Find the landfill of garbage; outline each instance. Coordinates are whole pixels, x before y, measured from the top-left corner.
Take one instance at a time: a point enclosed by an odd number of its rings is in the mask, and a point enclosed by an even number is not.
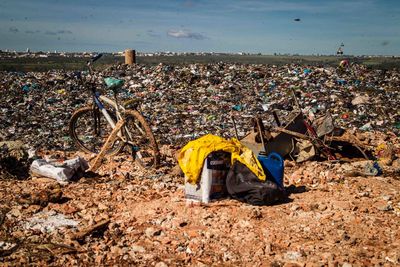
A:
[[[161,155],[161,166],[155,170],[144,170],[135,165],[129,154],[108,157],[96,173],[63,178],[61,183],[55,179],[44,178],[37,171],[43,163],[68,175],[68,162],[78,162],[81,167],[95,157],[78,151],[68,133],[68,121],[75,110],[91,103],[90,93],[82,87],[74,72],[58,70],[43,72],[0,72],[0,91],[0,261],[12,265],[94,265],[131,264],[147,266],[271,265],[280,266],[328,265],[335,266],[381,265],[400,265],[400,138],[400,70],[374,70],[355,64],[342,68],[290,64],[285,66],[212,63],[185,65],[115,65],[92,74],[105,95],[112,93],[102,89],[104,77],[118,77],[126,82],[119,95],[123,99],[138,99],[137,108],[147,119],[157,139]],[[284,185],[288,199],[274,205],[251,205],[230,197],[204,204],[189,203],[185,198],[185,177],[177,161],[181,147],[209,133],[224,138],[248,138],[254,130],[254,118],[259,118],[271,136],[265,142],[273,142],[276,129],[295,135],[297,153],[287,153],[284,158]],[[313,139],[304,138],[304,133],[289,131],[273,117],[274,111],[282,121],[298,111],[311,121],[329,113],[336,128],[344,129],[361,154],[353,157],[342,150],[332,150],[333,160],[327,156],[326,149],[332,149],[325,142],[334,138],[333,130]],[[314,150],[305,157],[301,145],[308,141]],[[341,138],[338,147],[347,146]],[[254,138],[254,145],[262,145]]]
[[[393,70],[369,70],[362,66],[355,65],[347,71],[338,73],[334,67],[307,67],[296,65],[279,66],[257,65],[220,64],[174,66],[166,65],[148,66],[138,65],[126,67],[124,65],[111,67],[94,75],[100,86],[106,77],[118,77],[126,81],[126,90],[119,95],[124,98],[138,98],[140,102],[140,109],[151,123],[155,134],[162,144],[181,145],[194,138],[210,133],[231,138],[234,134],[230,113],[234,112],[238,117],[238,128],[241,136],[248,130],[249,118],[276,109],[287,115],[294,105],[291,95],[291,90],[295,92],[305,113],[322,113],[329,109],[337,125],[352,129],[389,131],[400,134],[400,112],[398,108],[399,100],[400,72]],[[83,89],[74,77],[74,73],[56,70],[44,73],[1,72],[0,91],[2,101],[0,123],[4,125],[2,134],[6,140],[11,137],[22,141],[35,148],[45,147],[70,150],[72,144],[68,135],[67,122],[74,110],[90,101],[89,92]],[[25,131],[28,126],[31,130]]]

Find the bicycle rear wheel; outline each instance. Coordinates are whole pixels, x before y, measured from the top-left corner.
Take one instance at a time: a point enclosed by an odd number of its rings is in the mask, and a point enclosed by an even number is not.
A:
[[[74,112],[70,120],[69,125],[69,132],[71,137],[74,141],[75,145],[81,150],[88,153],[99,153],[107,138],[111,132],[112,128],[107,121],[98,108],[88,107],[83,107]],[[122,140],[116,140],[109,150],[108,149],[107,154],[112,155],[116,154],[121,151],[123,144]],[[109,111],[110,115],[115,122],[116,120],[115,115]]]
[[[136,162],[142,167],[146,169],[155,168],[159,165],[160,157],[158,146],[156,140],[150,127],[147,123],[145,119],[138,111],[134,110],[125,110],[125,124],[123,128],[124,135],[127,139],[126,145],[128,144],[134,157]]]

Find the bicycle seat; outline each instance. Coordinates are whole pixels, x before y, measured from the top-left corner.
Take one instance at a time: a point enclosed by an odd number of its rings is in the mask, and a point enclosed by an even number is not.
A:
[[[124,80],[114,78],[110,77],[104,79],[106,85],[108,89],[118,89],[122,87],[124,83]]]

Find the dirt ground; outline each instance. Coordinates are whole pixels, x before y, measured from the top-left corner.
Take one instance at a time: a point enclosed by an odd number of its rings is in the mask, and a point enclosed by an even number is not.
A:
[[[125,156],[115,157],[107,161],[96,174],[62,186],[51,180],[33,177],[22,181],[6,179],[0,180],[0,258],[3,265],[51,265],[55,266],[92,265],[185,266],[393,266],[400,264],[400,199],[399,160],[384,168],[384,174],[380,176],[351,175],[348,171],[361,163],[321,162],[310,161],[300,164],[290,161],[285,162],[285,183],[290,194],[288,201],[272,206],[252,206],[229,198],[205,205],[195,205],[186,203],[183,189],[184,179],[175,166],[172,156],[175,152],[162,147],[164,166],[157,170],[145,172],[137,167]],[[77,154],[86,157],[90,155]]]

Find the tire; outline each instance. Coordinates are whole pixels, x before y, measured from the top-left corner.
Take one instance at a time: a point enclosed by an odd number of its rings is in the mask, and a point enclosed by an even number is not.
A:
[[[124,133],[125,137],[129,140],[128,144],[134,157],[136,162],[142,167],[146,169],[157,168],[160,162],[160,155],[157,143],[152,131],[145,119],[138,111],[134,110],[126,110],[124,114],[125,122],[124,128]]]
[[[81,150],[88,153],[99,153],[107,138],[111,132],[112,128],[101,113],[97,108],[93,109],[92,107],[84,107],[75,111],[72,116],[69,123],[69,132],[70,136],[73,140],[76,146]],[[122,150],[123,142],[117,140],[107,152],[108,155],[113,155],[118,153]],[[95,127],[95,119],[93,112],[96,112],[96,117],[98,122],[99,122],[97,127]],[[109,115],[116,121],[115,115],[112,113]],[[98,132],[96,134],[96,128],[98,128]]]

